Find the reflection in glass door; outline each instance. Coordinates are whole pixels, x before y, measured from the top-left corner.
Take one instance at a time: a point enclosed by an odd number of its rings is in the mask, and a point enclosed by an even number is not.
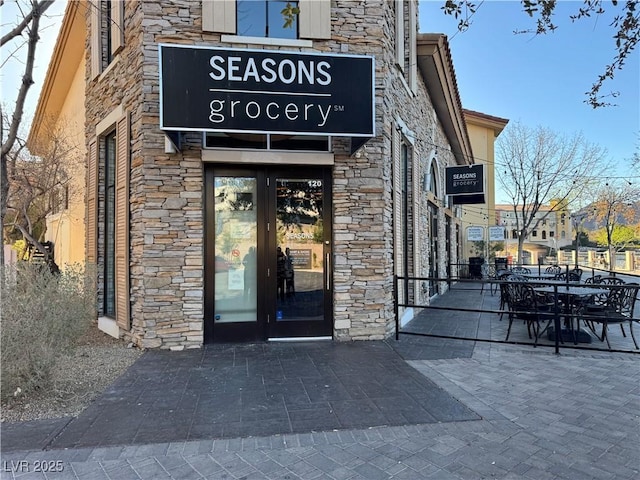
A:
[[[214,181],[215,236],[214,249],[215,256],[214,267],[215,271],[214,284],[214,323],[257,322],[257,210],[256,206],[257,188],[255,177],[241,177],[215,176]]]
[[[329,168],[291,168],[283,172],[268,168],[238,169],[208,166],[205,173],[206,183],[205,217],[206,221],[205,256],[205,341],[235,341],[305,337],[330,337],[333,330],[332,308],[330,186],[331,172]]]
[[[330,263],[329,240],[325,241],[324,208],[324,181],[322,177],[292,178],[283,178],[277,177],[275,181],[276,247],[276,268],[277,276],[275,321],[270,330],[270,335],[312,334],[326,335],[331,333],[331,328],[325,328],[325,301],[330,288]]]

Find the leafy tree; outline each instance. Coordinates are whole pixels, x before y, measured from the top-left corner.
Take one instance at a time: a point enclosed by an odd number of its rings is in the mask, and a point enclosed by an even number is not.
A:
[[[321,218],[314,224],[313,229],[313,242],[316,243],[321,243],[324,239],[324,233],[323,222]]]
[[[230,254],[237,246],[237,242],[234,237],[231,233],[230,229],[225,228],[221,235],[219,235],[221,241],[217,245],[228,260]]]
[[[589,234],[585,231],[578,231],[576,235],[578,239],[578,245],[581,247],[589,246],[593,246],[591,240],[590,242]]]
[[[505,250],[505,243],[500,241],[501,242],[489,242],[488,246],[487,248],[487,242],[483,241],[472,241],[471,244],[472,251],[472,255],[480,257],[485,258],[488,249],[489,261],[495,260],[496,253]]]
[[[0,48],[14,48],[9,56],[16,56],[22,52],[22,45],[26,38],[26,55],[24,63],[24,70],[14,109],[10,120],[5,124],[4,119],[6,110],[3,105],[0,109],[3,120],[0,127],[0,136],[2,143],[0,154],[0,233],[2,237],[2,242],[4,246],[4,222],[7,209],[7,200],[9,191],[8,174],[8,164],[16,159],[24,145],[19,145],[15,149],[19,131],[23,116],[25,103],[28,91],[33,83],[33,71],[37,44],[39,40],[40,20],[48,8],[53,4],[53,0],[31,0],[22,6],[23,17],[17,22],[14,27],[0,38]],[[4,248],[0,248],[0,265],[4,265]],[[6,5],[2,0],[0,7]]]
[[[635,0],[618,1],[614,0],[606,4],[601,0],[583,0],[582,4],[577,7],[575,13],[569,16],[571,22],[579,21],[585,18],[597,17],[609,23],[613,30],[612,37],[616,52],[611,62],[605,66],[604,71],[597,78],[590,91],[586,92],[588,98],[584,101],[595,108],[611,105],[605,98],[609,96],[617,97],[619,93],[602,94],[601,90],[606,80],[613,79],[616,71],[622,69],[640,40],[640,3]],[[533,33],[540,35],[555,31],[558,27],[555,22],[555,9],[558,2],[554,0],[521,0],[524,12],[535,21],[535,28],[523,31],[514,31],[514,33]],[[478,3],[474,0],[447,0],[442,8],[445,14],[454,16],[458,21],[458,30],[463,31],[469,28],[471,24],[471,18],[478,10],[484,1]]]
[[[515,229],[518,241],[518,262],[522,263],[524,242],[530,232],[534,230],[550,215],[566,209],[571,202],[581,197],[589,185],[585,178],[596,178],[607,169],[607,164],[604,160],[606,150],[601,147],[588,143],[580,133],[568,138],[543,127],[529,128],[519,123],[513,123],[505,129],[496,142],[496,164],[505,165],[496,171],[497,178],[502,186],[512,208],[516,221]],[[551,205],[545,215],[538,215],[543,205]]]
[[[599,245],[608,247],[610,251],[614,253],[637,243],[640,239],[637,234],[637,229],[631,226],[616,224],[609,230],[604,227],[595,232],[595,240]]]
[[[281,11],[284,21],[284,28],[293,28],[293,23],[297,16],[300,12],[299,7],[292,5],[289,1]]]

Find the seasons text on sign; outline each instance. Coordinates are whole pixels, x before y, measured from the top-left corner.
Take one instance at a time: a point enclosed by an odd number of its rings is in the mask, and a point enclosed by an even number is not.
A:
[[[309,61],[284,59],[277,61],[270,57],[264,58],[258,62],[252,57],[247,58],[245,64],[242,57],[231,56],[226,60],[221,56],[215,55],[210,58],[210,65],[214,71],[208,73],[213,80],[222,81],[226,79],[230,81],[245,82],[252,78],[256,83],[273,83],[278,81],[288,85],[293,83],[314,85],[315,84],[326,86],[331,84],[330,64],[326,61]]]

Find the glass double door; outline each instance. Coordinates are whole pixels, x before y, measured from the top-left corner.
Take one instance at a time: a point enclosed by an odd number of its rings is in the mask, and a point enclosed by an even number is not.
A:
[[[332,336],[332,278],[330,169],[302,167],[239,169],[211,166],[206,171],[205,303],[205,342],[216,342],[315,337]]]

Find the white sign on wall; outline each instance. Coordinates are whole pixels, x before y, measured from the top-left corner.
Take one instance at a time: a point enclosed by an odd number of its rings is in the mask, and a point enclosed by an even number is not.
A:
[[[500,226],[491,226],[493,227],[489,227],[489,241],[504,241],[505,239],[505,231],[504,227]]]
[[[471,226],[467,227],[467,240],[470,241],[483,241],[484,239],[484,228],[481,226]]]

